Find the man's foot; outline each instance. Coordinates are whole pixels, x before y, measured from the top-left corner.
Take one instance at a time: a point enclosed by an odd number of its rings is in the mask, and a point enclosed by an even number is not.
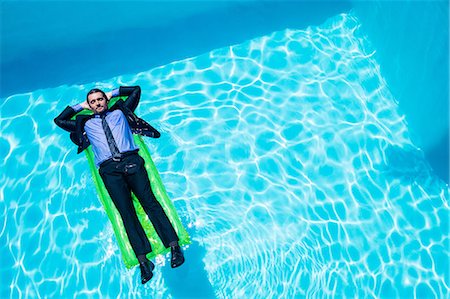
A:
[[[171,246],[171,267],[174,268],[175,268],[183,264],[185,260],[184,257],[183,253],[179,245],[174,245],[176,246]]]
[[[140,262],[139,264],[141,272],[141,280],[142,284],[144,284],[150,280],[153,276],[153,272],[152,272],[155,267],[155,265],[150,261],[143,261],[145,262]]]

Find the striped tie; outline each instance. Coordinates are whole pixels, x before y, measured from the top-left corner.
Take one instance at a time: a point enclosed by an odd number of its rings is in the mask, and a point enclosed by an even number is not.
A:
[[[106,113],[100,115],[102,122],[102,124],[106,137],[111,153],[114,159],[115,158],[120,158],[121,156],[120,152],[117,145],[115,141],[112,133],[108,124],[106,120]]]

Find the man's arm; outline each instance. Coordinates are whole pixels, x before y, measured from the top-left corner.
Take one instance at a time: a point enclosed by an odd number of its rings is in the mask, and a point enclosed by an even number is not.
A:
[[[71,120],[71,118],[78,112],[68,105],[62,112],[61,114],[54,119],[54,121],[56,125],[65,130],[71,132],[75,132],[76,130],[76,124],[75,120]]]
[[[134,112],[139,102],[141,93],[141,90],[139,86],[121,86],[119,90],[119,96],[128,96],[126,100],[124,102],[124,106]]]
[[[68,106],[63,110],[61,114],[54,119],[55,123],[60,127],[65,130],[72,133],[76,131],[76,120],[72,120],[70,119],[80,111],[84,109],[89,109],[89,107],[86,102],[82,102],[82,103],[72,106]]]

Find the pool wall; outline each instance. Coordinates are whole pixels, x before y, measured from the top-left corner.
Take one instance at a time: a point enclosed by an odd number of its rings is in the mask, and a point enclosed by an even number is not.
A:
[[[362,29],[368,37],[376,51],[375,57],[380,65],[381,71],[393,95],[399,103],[400,111],[406,115],[406,119],[414,144],[422,148],[429,162],[437,174],[448,183],[449,179],[449,80],[449,18],[449,10],[448,1],[353,1],[354,10],[362,25]]]
[[[33,91],[42,88],[56,87],[65,84],[84,84],[96,81],[106,80],[114,76],[144,71],[176,61],[200,55],[219,48],[242,43],[248,40],[288,28],[299,29],[321,24],[331,17],[351,10],[350,1],[301,1],[169,1],[165,2],[127,1],[59,1],[20,2],[10,1],[0,2],[0,26],[2,35],[1,52],[1,73],[6,75],[0,77],[0,98],[20,93]]]

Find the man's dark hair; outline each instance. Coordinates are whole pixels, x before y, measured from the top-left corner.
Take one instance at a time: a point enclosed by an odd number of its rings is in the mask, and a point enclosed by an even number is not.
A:
[[[107,96],[106,96],[105,92],[99,89],[95,88],[92,89],[88,92],[86,97],[86,101],[88,101],[88,96],[93,93],[99,92],[102,93],[103,97],[105,98],[107,102],[109,101]]]

